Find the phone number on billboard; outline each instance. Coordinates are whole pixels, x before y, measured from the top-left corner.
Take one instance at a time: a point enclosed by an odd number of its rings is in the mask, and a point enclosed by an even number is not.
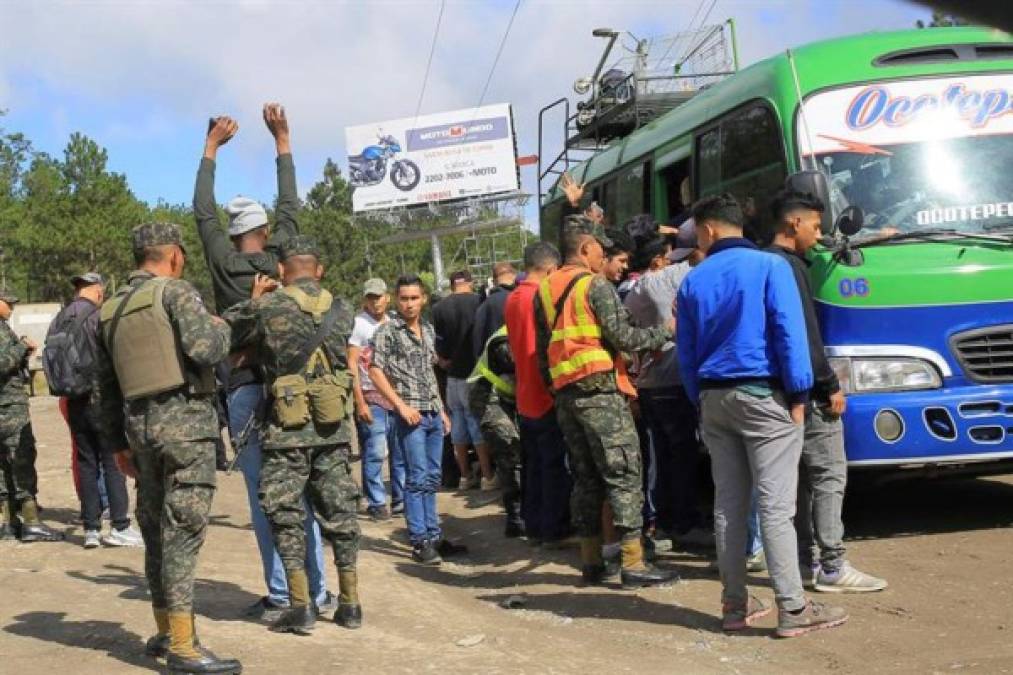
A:
[[[497,173],[497,167],[485,167],[477,168],[466,171],[431,174],[425,175],[425,182],[429,183],[436,182],[440,182],[448,180],[456,180],[464,178],[466,176],[480,176],[493,175]]]

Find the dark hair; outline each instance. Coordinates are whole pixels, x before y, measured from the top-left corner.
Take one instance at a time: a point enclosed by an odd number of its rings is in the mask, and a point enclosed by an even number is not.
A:
[[[548,242],[536,242],[525,247],[523,255],[525,268],[526,270],[543,269],[551,265],[558,265],[560,261],[560,255],[557,249]]]
[[[605,235],[612,240],[613,244],[605,249],[605,256],[612,257],[624,253],[633,253],[636,248],[632,238],[624,231],[610,228],[605,230]]]
[[[771,203],[771,210],[775,229],[779,228],[784,225],[785,217],[791,212],[799,209],[810,210],[820,213],[824,212],[825,206],[820,198],[810,193],[799,192],[785,188],[776,194]]]
[[[654,238],[640,243],[632,257],[630,265],[631,270],[635,272],[643,271],[647,269],[654,258],[665,253],[665,247],[670,244],[667,239],[656,235]]]
[[[697,201],[692,208],[692,216],[698,226],[709,220],[729,225],[735,228],[742,229],[745,221],[743,210],[739,203],[734,196],[728,193],[707,197]]]
[[[422,290],[424,295],[426,292],[426,287],[420,276],[413,274],[401,275],[396,281],[394,288],[394,293],[395,297],[399,295],[401,288],[411,286],[417,286]]]

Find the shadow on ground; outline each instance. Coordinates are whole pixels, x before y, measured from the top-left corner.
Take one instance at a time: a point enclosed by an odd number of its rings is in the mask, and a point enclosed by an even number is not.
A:
[[[128,665],[147,670],[158,672],[159,668],[154,661],[144,656],[144,641],[142,637],[123,628],[123,623],[96,620],[74,621],[66,621],[66,612],[39,612],[24,613],[13,618],[16,622],[2,628],[5,632],[14,635],[34,638],[44,642],[54,643],[79,649],[100,651]]]
[[[245,610],[261,598],[230,582],[198,578],[195,583],[194,595],[196,615],[216,621],[239,621],[260,623],[243,615]],[[121,586],[120,599],[150,601],[144,574],[129,567],[120,565],[106,564],[103,569],[107,572],[92,573],[80,570],[70,570],[65,573],[73,579],[95,584]]]

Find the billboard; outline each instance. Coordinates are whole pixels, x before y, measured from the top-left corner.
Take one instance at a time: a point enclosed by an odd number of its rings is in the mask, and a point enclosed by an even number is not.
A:
[[[354,212],[410,206],[516,190],[519,186],[511,107],[507,104],[496,104],[477,108],[388,121],[346,128],[346,145]]]

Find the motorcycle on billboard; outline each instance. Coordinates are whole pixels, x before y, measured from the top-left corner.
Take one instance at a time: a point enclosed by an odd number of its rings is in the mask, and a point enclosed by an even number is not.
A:
[[[421,171],[416,163],[408,159],[395,159],[396,155],[402,152],[401,143],[393,136],[379,133],[377,143],[364,148],[360,154],[348,156],[349,170],[349,182],[352,187],[366,187],[380,184],[388,174],[388,163],[391,183],[400,190],[407,192],[417,187],[421,179]]]

